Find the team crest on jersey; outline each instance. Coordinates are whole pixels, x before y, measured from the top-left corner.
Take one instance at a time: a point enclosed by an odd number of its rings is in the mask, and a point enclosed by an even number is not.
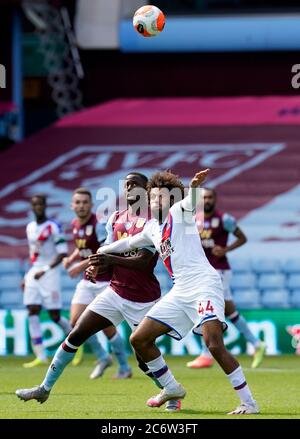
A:
[[[211,222],[211,226],[212,228],[216,228],[219,227],[220,223],[220,219],[218,218],[213,218]]]
[[[83,229],[79,229],[78,232],[78,236],[82,238],[84,235],[84,230]]]
[[[167,239],[162,242],[161,241],[160,248],[160,254],[163,261],[171,255],[174,251],[173,247],[172,247],[170,238],[167,238]]]
[[[138,228],[142,228],[144,225],[146,221],[146,218],[139,218],[136,223],[136,227]]]
[[[91,236],[93,232],[93,225],[87,225],[85,229],[85,232],[87,236]]]
[[[127,231],[130,230],[131,226],[132,228],[132,223],[130,222],[126,222],[125,224],[125,228]]]

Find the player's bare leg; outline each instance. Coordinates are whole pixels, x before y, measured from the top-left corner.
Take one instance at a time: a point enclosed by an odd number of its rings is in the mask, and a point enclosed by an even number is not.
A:
[[[253,345],[254,349],[254,353],[253,360],[251,367],[256,368],[262,363],[266,349],[266,343],[255,337],[255,336],[251,331],[246,321],[242,315],[240,315],[233,301],[231,300],[225,300],[225,316],[234,324],[241,334],[245,337],[246,341]]]
[[[18,389],[15,394],[21,399],[25,401],[32,399],[34,399],[42,403],[48,399],[51,389],[59,378],[65,368],[73,359],[79,346],[83,344],[88,338],[97,332],[113,324],[109,320],[87,309],[81,316],[77,322],[74,328],[66,339],[58,349],[47,372],[44,380],[40,386],[29,389]]]
[[[242,403],[236,409],[228,414],[254,414],[259,412],[259,409],[254,399],[248,386],[241,367],[238,362],[226,349],[223,340],[222,325],[220,321],[216,320],[211,320],[203,324],[202,331],[205,342],[211,353],[215,359],[219,364],[226,374],[236,392],[237,392]]]
[[[142,360],[156,379],[162,388],[162,390],[159,394],[154,396],[147,401],[147,405],[151,407],[159,407],[169,400],[183,399],[186,393],[184,388],[177,382],[165,362],[158,347],[155,344],[156,338],[169,332],[170,328],[163,324],[149,318],[145,317],[130,338],[131,343],[137,354]]]
[[[70,320],[72,327],[74,327],[81,314],[83,313],[87,306],[88,305],[74,303],[76,304],[71,304],[70,313]],[[72,365],[74,366],[78,366],[83,360],[83,345],[81,345],[78,349],[76,354],[72,361]]]
[[[98,361],[96,366],[90,374],[90,378],[93,379],[100,377],[108,367],[112,365],[112,359],[111,357],[102,346],[97,337],[95,333],[94,335],[90,336],[86,342],[89,346],[91,350],[95,355]],[[74,328],[76,323],[82,314],[88,305],[84,304],[75,303],[71,305],[71,323]],[[82,362],[83,356],[83,343],[78,349],[72,361],[72,366],[78,366]]]

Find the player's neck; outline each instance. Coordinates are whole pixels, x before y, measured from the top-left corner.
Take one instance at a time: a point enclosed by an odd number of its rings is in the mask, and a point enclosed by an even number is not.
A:
[[[46,215],[45,215],[41,217],[36,217],[36,222],[37,224],[41,224],[47,221],[48,217],[47,219]]]
[[[204,218],[207,218],[205,219],[212,217],[215,213],[215,209],[210,212],[204,212]]]
[[[90,219],[92,215],[92,212],[89,212],[91,213],[87,216],[83,218],[76,217],[78,218],[78,221],[80,225],[81,226],[85,225]]]

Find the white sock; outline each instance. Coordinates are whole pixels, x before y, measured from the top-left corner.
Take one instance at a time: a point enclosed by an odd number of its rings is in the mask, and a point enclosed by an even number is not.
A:
[[[44,346],[43,343],[41,327],[40,323],[40,319],[38,315],[30,315],[28,316],[29,322],[29,331],[31,339],[33,351],[37,358],[38,358],[43,361],[46,361],[47,359]]]
[[[61,315],[59,322],[58,320],[58,325],[62,328],[65,334],[67,335],[71,332],[72,328],[70,323],[68,319],[62,316]]]
[[[227,376],[231,383],[233,387],[236,391],[242,403],[253,405],[254,404],[254,400],[250,390],[248,386],[243,372],[241,366],[239,366],[239,367],[229,374]]]
[[[178,384],[173,375],[166,364],[161,354],[159,357],[151,361],[146,363],[149,369],[153,374],[156,379],[160,384],[162,387],[166,388],[171,391],[177,388]]]

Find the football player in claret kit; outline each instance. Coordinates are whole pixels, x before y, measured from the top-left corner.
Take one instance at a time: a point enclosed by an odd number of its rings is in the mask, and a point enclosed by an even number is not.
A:
[[[79,346],[92,334],[113,324],[117,325],[125,319],[133,331],[150,309],[160,298],[161,293],[159,284],[154,274],[154,269],[158,259],[158,255],[154,247],[151,245],[140,248],[134,248],[129,252],[120,251],[118,255],[98,254],[96,265],[102,265],[111,267],[113,271],[110,286],[95,298],[82,315],[71,334],[57,351],[51,365],[48,370],[42,385],[29,389],[19,389],[15,392],[19,398],[25,401],[32,399],[43,402],[48,399],[50,391],[68,363],[72,360]],[[131,172],[126,176],[124,191],[128,206],[126,210],[114,212],[109,219],[107,225],[107,238],[106,243],[119,242],[129,236],[133,236],[141,232],[147,224],[148,216],[148,197],[146,189],[147,177],[137,172]],[[161,385],[142,360],[138,357],[138,363],[141,370],[161,388]],[[167,403],[166,410],[171,411],[180,411],[180,400],[172,399]],[[92,279],[98,270],[93,268],[89,274]]]
[[[112,273],[110,267],[102,274],[97,276],[95,284],[86,279],[85,270],[88,265],[88,256],[96,252],[99,247],[106,240],[106,232],[104,224],[97,221],[97,217],[92,211],[93,204],[91,192],[85,188],[77,188],[73,193],[71,207],[76,215],[72,222],[72,227],[75,249],[71,255],[63,260],[64,267],[68,270],[70,277],[76,277],[83,272],[83,277],[77,285],[76,290],[71,303],[71,325],[74,327],[78,319],[85,309],[94,299],[97,295],[102,293],[109,284]],[[119,363],[119,370],[115,378],[130,378],[132,374],[130,366],[128,364],[125,343],[113,325],[104,329],[105,334],[109,340],[113,352],[116,356]],[[98,363],[90,375],[91,380],[97,378],[103,375],[105,369],[112,365],[112,359],[102,346],[95,333],[86,342],[98,359]],[[79,349],[73,360],[73,365],[78,365],[82,358],[83,349]],[[72,264],[80,259],[82,262]]]
[[[158,337],[166,333],[180,340],[191,330],[203,336],[211,352],[227,376],[240,399],[240,405],[228,414],[257,414],[259,410],[246,381],[241,367],[235,358],[226,350],[223,340],[223,331],[227,326],[225,322],[223,289],[220,276],[208,261],[205,255],[194,218],[197,198],[200,199],[197,187],[204,181],[209,169],[196,173],[190,184],[188,195],[182,200],[175,202],[174,189],[178,188],[183,195],[184,187],[175,175],[169,172],[159,172],[151,178],[148,185],[151,211],[155,218],[149,221],[141,233],[100,248],[99,253],[113,253],[153,245],[160,254],[167,269],[174,281],[174,286],[164,297],[149,310],[145,317],[131,336],[131,343],[137,353],[163,388],[161,392],[148,400],[147,405],[151,407],[159,407],[171,399],[183,399],[186,393],[182,385],[177,382],[164,360],[155,342]],[[91,265],[98,262],[98,255],[91,255],[90,260]]]
[[[60,326],[61,326],[66,335],[71,331],[71,326],[68,320],[60,314],[61,307],[60,270],[59,266],[66,255],[68,251],[61,225],[54,220],[46,217],[46,197],[43,195],[34,195],[31,199],[31,204],[35,219],[28,224],[26,228],[26,232],[29,245],[30,259],[32,266],[25,276],[24,281],[24,303],[28,310],[29,330],[33,351],[36,357],[33,361],[24,364],[25,369],[48,363],[43,340],[39,316],[42,306],[48,311],[50,318]]]
[[[245,244],[247,240],[245,235],[242,230],[238,227],[236,219],[227,213],[222,213],[216,209],[216,193],[214,189],[204,188],[203,192],[204,202],[204,217],[203,222],[199,217],[199,224],[200,236],[205,253],[211,265],[217,270],[221,277],[224,291],[225,307],[225,316],[234,324],[241,334],[243,334],[246,340],[253,345],[255,351],[252,364],[252,368],[256,368],[261,364],[266,348],[265,343],[254,336],[245,320],[236,309],[232,296],[230,287],[230,283],[232,275],[228,259],[227,258],[227,253]],[[213,357],[203,342],[202,354],[186,365],[191,368],[198,368],[211,367],[213,363]],[[237,238],[232,244],[228,245],[228,239],[230,232]]]

